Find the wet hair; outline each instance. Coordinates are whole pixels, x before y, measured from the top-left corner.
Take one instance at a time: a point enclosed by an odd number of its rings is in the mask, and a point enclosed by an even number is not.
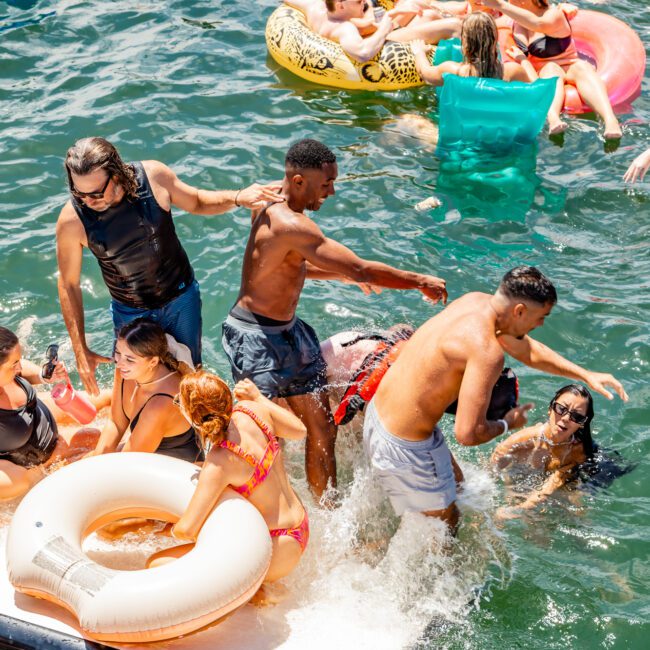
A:
[[[496,24],[492,16],[484,12],[472,12],[463,22],[461,37],[462,49],[464,62],[472,66],[476,71],[477,77],[503,79],[503,66],[498,56],[498,32]]]
[[[177,360],[170,352],[164,330],[158,324],[143,318],[139,318],[124,325],[118,332],[118,339],[124,341],[135,354],[144,358],[159,357],[161,363],[171,370],[176,371],[183,375],[192,371],[186,364]]]
[[[218,444],[225,439],[233,408],[233,399],[231,391],[226,382],[216,375],[201,370],[186,375],[181,379],[179,391],[181,404],[196,431],[204,444],[208,441],[213,445]]]
[[[600,448],[592,439],[591,425],[594,415],[593,398],[588,389],[578,384],[570,384],[559,389],[549,403],[549,408],[559,397],[568,392],[587,399],[587,422],[576,432],[575,437],[582,443],[586,460],[573,469],[570,479],[571,482],[579,481],[592,489],[599,488],[603,489],[609,487],[615,479],[632,471],[636,465],[628,462],[615,450]]]
[[[12,351],[19,342],[18,337],[9,329],[0,326],[0,365],[4,364],[11,351]]]
[[[553,403],[557,401],[562,395],[569,393],[587,400],[587,408],[586,413],[587,419],[583,425],[576,432],[575,437],[582,443],[587,460],[592,459],[598,448],[592,438],[591,427],[591,423],[594,417],[593,397],[587,388],[578,384],[569,384],[559,389],[548,404],[551,411]]]
[[[123,188],[128,199],[136,200],[138,185],[133,167],[124,163],[115,147],[105,139],[100,137],[90,137],[78,140],[72,147],[68,149],[64,165],[66,170],[70,191],[74,188],[72,175],[85,176],[99,169],[103,169]]]
[[[290,146],[285,158],[285,168],[292,169],[297,171],[307,169],[321,169],[323,165],[328,164],[336,163],[336,156],[329,148],[319,141],[312,139],[303,139]]]
[[[542,305],[557,303],[557,294],[555,288],[549,279],[540,272],[537,268],[530,266],[519,266],[512,269],[505,274],[502,279],[498,290],[508,298],[518,300],[527,300]]]

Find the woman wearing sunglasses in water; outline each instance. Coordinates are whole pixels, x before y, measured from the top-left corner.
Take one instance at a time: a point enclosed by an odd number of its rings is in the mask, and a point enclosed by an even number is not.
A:
[[[545,422],[524,429],[512,435],[496,446],[490,461],[499,469],[505,469],[513,465],[523,465],[535,470],[546,472],[548,476],[541,488],[532,492],[514,508],[501,508],[497,514],[501,518],[516,516],[517,510],[525,510],[533,508],[571,479],[580,465],[593,458],[597,448],[592,439],[591,430],[591,422],[594,416],[592,395],[585,387],[575,384],[570,384],[559,389],[549,404],[548,418]]]

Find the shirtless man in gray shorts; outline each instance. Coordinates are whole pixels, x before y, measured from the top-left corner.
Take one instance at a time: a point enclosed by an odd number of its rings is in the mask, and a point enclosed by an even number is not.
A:
[[[488,421],[486,415],[491,392],[504,364],[504,352],[532,368],[580,381],[610,399],[606,386],[612,387],[623,400],[628,401],[622,385],[611,375],[589,371],[571,362],[528,336],[529,332],[543,324],[556,302],[556,292],[550,281],[534,267],[520,266],[505,274],[495,294],[469,293],[454,301],[439,314],[429,320],[415,332],[383,379],[372,402],[368,406],[364,427],[364,447],[372,467],[398,515],[406,511],[416,511],[443,519],[453,528],[458,524],[459,514],[455,504],[456,489],[449,450],[437,425],[447,406],[457,399],[458,403],[454,433],[459,444],[471,446],[488,442],[512,429],[525,425],[530,404],[515,407],[508,412],[503,420]]]
[[[254,218],[244,258],[240,294],[223,327],[222,344],[229,359],[235,382],[248,377],[270,398],[285,398],[292,409],[303,419],[308,431],[306,446],[306,467],[309,484],[317,496],[321,495],[330,481],[336,485],[336,466],[334,452],[336,429],[332,418],[327,391],[321,390],[326,384],[326,365],[321,354],[319,342],[312,328],[294,315],[306,279],[332,279],[398,289],[417,289],[432,303],[447,297],[444,280],[428,275],[396,269],[385,264],[360,258],[344,246],[326,237],[313,220],[304,214],[304,210],[317,211],[328,197],[334,195],[334,182],[338,173],[335,155],[323,143],[307,139],[294,144],[287,153],[281,195],[286,201],[272,204]]]

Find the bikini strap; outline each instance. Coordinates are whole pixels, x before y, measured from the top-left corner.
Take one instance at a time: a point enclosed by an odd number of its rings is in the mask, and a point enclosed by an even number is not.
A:
[[[220,442],[218,446],[222,448],[226,449],[234,453],[243,460],[253,467],[256,468],[258,464],[258,460],[251,454],[242,449],[239,445],[227,439]]]
[[[157,396],[164,396],[168,397],[173,400],[174,396],[170,394],[164,393],[156,393],[149,396],[149,397],[130,421],[131,425],[131,432],[137,425],[137,423],[142,412],[149,402],[152,399]],[[124,410],[122,404],[122,408],[124,412]],[[128,420],[128,416],[124,415],[126,416]]]
[[[269,441],[276,440],[275,436],[271,430],[269,425],[257,415],[254,411],[247,407],[239,404],[233,408],[233,413],[238,412],[244,413],[251,418],[265,435]]]

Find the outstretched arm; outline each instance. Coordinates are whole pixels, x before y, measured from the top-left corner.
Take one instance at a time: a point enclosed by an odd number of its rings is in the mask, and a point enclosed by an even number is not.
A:
[[[319,269],[347,276],[356,282],[396,289],[418,289],[430,300],[436,302],[441,299],[446,303],[447,293],[444,280],[431,276],[418,273],[400,270],[385,264],[360,258],[344,245],[325,237],[315,225],[309,230],[304,230],[299,233],[287,233],[291,240],[291,248],[301,253],[306,260]]]
[[[254,383],[249,379],[245,379],[237,383],[233,392],[238,401],[250,401],[265,411],[265,419],[269,419],[272,421],[274,432],[277,436],[290,439],[302,439],[307,435],[307,430],[304,424],[295,414],[273,402],[262,394]]]
[[[237,207],[255,209],[262,206],[269,201],[285,201],[279,194],[281,186],[277,183],[266,185],[253,184],[245,188],[237,190],[204,190],[193,187],[182,181],[176,175],[169,167],[158,161],[146,161],[149,177],[169,193],[170,203],[192,214],[205,215],[216,215],[225,213]]]
[[[422,40],[415,40],[411,42],[411,46],[415,59],[416,69],[424,81],[428,84],[435,86],[443,86],[443,74],[447,73],[452,74],[458,74],[461,64],[453,61],[447,61],[435,66],[431,64],[427,55],[426,43]]]
[[[623,401],[628,401],[628,396],[620,382],[610,374],[590,371],[568,360],[541,343],[527,336],[520,339],[507,335],[501,335],[498,339],[504,351],[522,363],[540,371],[573,379],[586,383],[589,387],[611,400],[614,396],[605,388],[611,386]]]
[[[505,465],[504,458],[514,450],[532,446],[533,436],[537,427],[528,427],[509,436],[504,440],[498,443],[493,452],[490,459],[491,463],[496,465],[500,469]]]

